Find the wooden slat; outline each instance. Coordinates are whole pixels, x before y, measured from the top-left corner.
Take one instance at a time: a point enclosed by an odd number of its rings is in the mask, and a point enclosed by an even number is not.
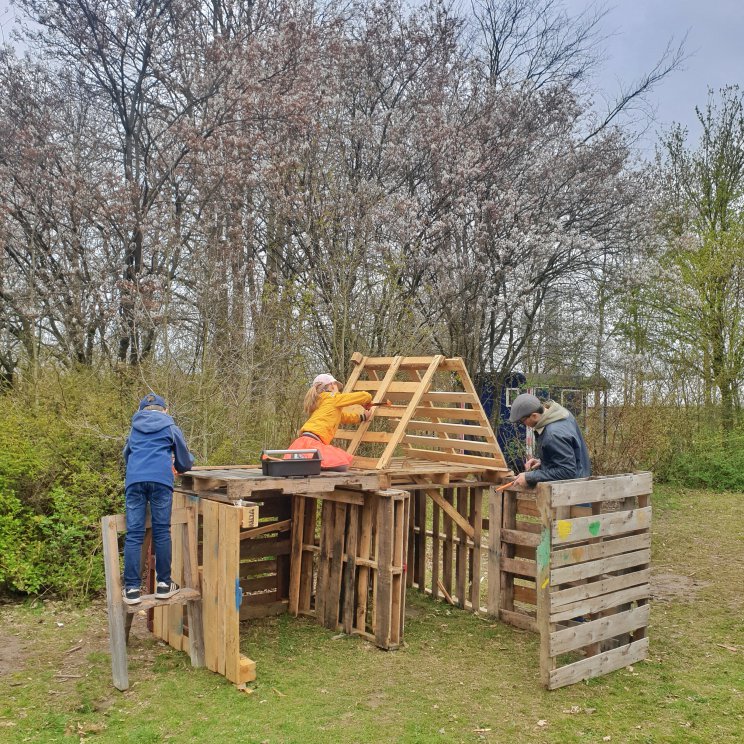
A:
[[[190,513],[186,507],[174,507],[171,512],[171,526],[181,525],[186,523],[190,517]],[[126,514],[118,514],[116,515],[110,515],[109,518],[113,523],[115,531],[120,532],[126,532]],[[148,509],[145,522],[145,530],[151,529],[151,521]]]
[[[516,545],[536,548],[540,542],[540,537],[539,533],[528,532],[520,530],[509,530],[503,529],[501,532],[501,540],[504,542]]]
[[[537,622],[535,618],[529,614],[512,610],[507,610],[502,608],[499,612],[499,616],[502,621],[515,627],[532,632],[537,632]]]
[[[454,448],[462,450],[474,450],[480,452],[484,452],[493,453],[500,452],[498,445],[493,443],[487,442],[469,440],[451,439],[445,439],[434,437],[421,436],[406,434],[401,441],[405,444],[413,445],[417,447],[448,448]]]
[[[358,555],[362,559],[371,559],[372,534],[373,524],[377,510],[377,504],[378,498],[376,494],[372,494],[366,501],[362,508]],[[356,630],[362,632],[366,632],[366,620],[369,588],[370,568],[360,564],[357,573],[357,600],[354,625]]]
[[[354,430],[350,429],[338,429],[335,435],[335,439],[357,441],[360,443],[385,444],[391,440],[392,436],[389,432],[367,431],[360,433],[359,429]],[[352,455],[356,448],[352,449],[351,445],[346,449]],[[365,425],[369,425],[369,421],[359,425],[360,428]]]
[[[503,497],[502,493],[491,487],[489,491],[489,524],[488,589],[487,609],[490,615],[498,617],[500,602],[501,578],[500,574],[501,536],[503,531],[501,526]]]
[[[514,583],[514,598],[515,602],[520,602],[525,604],[536,605],[537,597],[536,589],[531,586],[526,586]]]
[[[343,604],[341,612],[341,620],[345,634],[351,634],[354,627],[355,615],[355,589],[356,577],[357,543],[361,507],[351,504],[348,508],[348,521],[349,525],[346,537],[346,553],[347,559],[343,571]]]
[[[591,539],[623,534],[638,530],[646,529],[650,526],[651,518],[651,506],[633,510],[614,512],[573,519],[557,520],[553,526],[553,533],[552,537],[553,545],[557,545]]]
[[[203,517],[202,526],[203,555],[202,576],[202,608],[206,667],[212,671],[218,672],[218,622],[219,618],[218,611],[219,537],[219,503],[205,500],[200,504]]]
[[[551,502],[553,506],[566,506],[591,502],[601,502],[648,494],[652,493],[652,476],[650,472],[634,474],[609,476],[584,480],[557,481],[551,483]]]
[[[487,469],[506,473],[511,472],[506,468],[501,466],[498,458],[480,456],[438,452],[430,450],[423,450],[410,447],[407,451],[408,456],[412,458],[420,458],[445,463],[459,463],[480,466]]]
[[[425,490],[426,495],[439,505],[448,517],[454,521],[457,525],[468,537],[472,539],[474,534],[473,528],[464,516],[459,513],[457,509],[445,500],[437,489],[430,488]]]
[[[491,430],[481,425],[470,425],[447,423],[442,423],[434,421],[430,421],[410,420],[408,428],[409,431],[427,431],[431,432],[453,434],[464,438],[456,441],[462,442],[462,446],[467,449],[466,445],[470,445],[473,440],[468,440],[464,439],[465,436],[474,436],[484,438]]]
[[[333,526],[329,580],[327,589],[328,595],[325,614],[325,627],[335,630],[338,624],[340,607],[340,595],[341,591],[344,548],[344,539],[346,531],[347,503],[336,503],[333,509]]]
[[[549,689],[554,689],[588,679],[600,676],[645,659],[648,653],[648,638],[644,638],[626,645],[554,670],[550,674]]]
[[[292,531],[290,541],[290,576],[288,606],[289,613],[296,617],[299,611],[300,585],[302,570],[302,553],[304,522],[305,498],[297,495],[293,500]]]
[[[480,425],[481,421],[481,417],[480,412],[476,409],[469,409],[457,407],[437,407],[433,406],[422,406],[415,409],[414,416],[417,419],[445,420],[448,419],[462,421],[471,421]],[[389,408],[381,407],[381,410],[390,410]],[[395,409],[399,412],[402,409]]]
[[[473,525],[474,532],[473,541],[474,545],[471,554],[471,604],[476,609],[480,607],[481,549],[482,517],[483,488],[473,486],[470,488],[471,496],[471,511],[470,520]]]
[[[571,604],[578,601],[622,590],[634,586],[648,583],[650,579],[650,569],[644,568],[637,571],[607,578],[556,591],[551,592],[551,607],[554,612],[559,610],[564,605]]]
[[[650,561],[650,550],[646,549],[594,561],[564,567],[552,570],[550,574],[550,585],[558,585],[589,578],[608,573],[646,564]]]
[[[651,544],[651,535],[649,531],[644,533],[625,537],[604,540],[600,543],[576,546],[559,549],[551,554],[551,565],[555,568],[567,565],[572,565],[586,561],[600,559],[627,552],[649,548]]]
[[[551,622],[560,622],[589,614],[595,613],[635,601],[648,598],[650,594],[650,587],[647,583],[638,586],[604,595],[585,599],[561,606],[551,611]]]
[[[534,579],[536,575],[536,567],[534,561],[518,560],[502,556],[500,563],[501,570],[519,576],[529,577]]]
[[[375,599],[375,616],[374,631],[376,643],[380,648],[388,648],[390,643],[390,636],[392,601],[392,564],[394,535],[393,534],[393,502],[391,498],[380,495],[378,500],[377,521],[377,554],[378,566]]]
[[[609,639],[625,633],[631,632],[648,624],[650,609],[650,605],[645,605],[577,625],[570,628],[559,630],[550,634],[550,656],[555,656],[582,648],[587,645]]]
[[[106,583],[109,632],[109,644],[111,659],[113,683],[116,688],[122,691],[129,688],[125,628],[124,605],[122,597],[122,588],[120,578],[120,570],[116,516],[104,516],[101,521],[105,575]]]

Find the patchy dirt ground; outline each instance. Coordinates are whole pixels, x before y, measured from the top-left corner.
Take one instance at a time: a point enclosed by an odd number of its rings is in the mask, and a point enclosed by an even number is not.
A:
[[[710,585],[710,582],[695,579],[691,577],[673,573],[653,573],[651,579],[651,592],[653,600],[668,601],[682,601],[693,602],[700,590]]]

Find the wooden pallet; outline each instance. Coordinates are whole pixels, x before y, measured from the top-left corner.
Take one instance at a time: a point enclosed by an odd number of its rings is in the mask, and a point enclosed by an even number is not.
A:
[[[646,658],[648,651],[647,625],[649,620],[651,523],[650,495],[652,488],[651,473],[540,485],[537,491],[542,533],[536,556],[538,621],[541,635],[540,669],[542,682],[549,690],[605,674]],[[570,510],[583,503],[590,503],[590,516],[572,517]]]
[[[196,516],[194,508],[176,508],[172,510],[171,521],[173,538],[178,538],[181,569],[178,579],[184,586],[175,596],[164,600],[157,599],[154,595],[143,595],[141,603],[129,606],[123,602],[118,536],[127,529],[124,514],[104,516],[101,522],[104,563],[106,583],[108,619],[113,683],[116,688],[123,691],[129,688],[127,656],[126,650],[133,613],[158,607],[158,612],[164,613],[173,610],[182,618],[185,604],[191,633],[188,649],[193,667],[205,666],[205,651],[202,630],[202,607],[197,568],[196,537]],[[150,542],[148,535],[151,531],[148,518],[146,525],[146,543]]]
[[[292,615],[305,614],[315,617],[324,627],[366,637],[382,649],[397,649],[403,637],[405,602],[405,562],[408,532],[408,493],[397,489],[363,493],[348,491],[343,500],[335,498],[331,500],[299,497],[294,500],[289,608]],[[317,510],[320,505],[321,512],[319,521]]]

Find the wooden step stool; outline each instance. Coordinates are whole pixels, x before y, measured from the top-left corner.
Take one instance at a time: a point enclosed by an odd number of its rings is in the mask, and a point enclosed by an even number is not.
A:
[[[118,540],[119,533],[126,531],[126,515],[110,515],[102,518],[102,534],[113,683],[116,688],[122,691],[128,689],[127,645],[133,614],[142,610],[176,604],[187,604],[191,662],[194,667],[205,666],[201,595],[199,588],[197,560],[196,515],[193,507],[173,508],[171,518],[171,529],[179,527],[183,530],[183,578],[186,586],[169,599],[158,599],[153,595],[143,595],[141,602],[135,605],[128,605],[123,601]],[[149,515],[145,529],[150,530]],[[149,542],[146,534],[145,545]]]

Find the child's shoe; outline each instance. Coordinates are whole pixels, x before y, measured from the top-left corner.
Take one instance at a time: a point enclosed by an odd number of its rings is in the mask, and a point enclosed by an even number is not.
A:
[[[171,580],[170,584],[163,582],[158,582],[156,588],[155,595],[156,599],[166,599],[172,597],[180,590],[180,586]]]
[[[140,588],[128,588],[123,590],[123,599],[124,603],[129,605],[133,605],[137,604],[141,602],[141,593]]]

